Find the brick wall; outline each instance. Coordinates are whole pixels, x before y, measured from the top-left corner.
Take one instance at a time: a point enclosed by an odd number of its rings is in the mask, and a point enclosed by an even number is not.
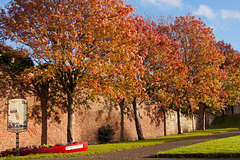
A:
[[[90,144],[94,144],[98,143],[97,138],[97,132],[98,128],[104,125],[110,124],[114,129],[116,133],[114,137],[114,141],[120,141],[120,109],[118,105],[110,101],[100,98],[98,102],[90,102],[85,106],[78,106],[78,110],[76,114],[75,129],[75,141],[86,141]],[[62,143],[66,143],[67,131],[67,114],[59,110],[59,121],[54,120],[54,116],[48,119],[48,144]],[[147,112],[146,108],[149,108],[150,104],[139,106],[140,111],[141,123],[145,139],[146,138],[162,136],[164,135],[163,127],[164,128],[163,122],[161,118],[155,119]],[[6,110],[5,99],[1,99],[0,128],[0,151],[10,148],[14,148],[16,145],[16,137],[15,133],[7,132],[7,118],[5,114],[4,114]],[[41,122],[34,119],[28,119],[28,129],[26,132],[20,133],[20,146],[24,146],[41,145]],[[193,130],[199,129],[197,123],[200,123],[199,118],[195,117],[187,117],[181,114],[181,126],[183,132],[189,132]],[[125,116],[125,140],[136,140],[137,136],[134,122],[132,118]],[[177,134],[177,115],[175,111],[170,111],[166,113],[167,121],[167,135],[173,134]],[[28,109],[29,115],[32,115],[32,107],[38,102],[32,97],[27,99],[29,104]],[[209,119],[208,123],[212,123],[214,115],[208,115]]]
[[[104,125],[110,124],[114,129],[116,133],[113,141],[119,141],[120,137],[120,110],[118,105],[108,101],[101,99],[97,102],[90,102],[87,107],[78,106],[79,108],[76,114],[75,129],[75,141],[87,141],[91,144],[97,144],[97,132],[98,128]],[[51,144],[60,143],[64,143],[68,140],[66,139],[67,123],[67,114],[63,113],[59,110],[60,114],[61,113],[59,118],[60,122],[55,121],[54,117],[51,117],[48,121],[48,143]],[[31,118],[28,121],[28,129],[26,132],[20,133],[20,146],[24,146],[41,145],[41,122]],[[143,129],[144,137],[147,138],[160,136],[164,135],[163,127],[163,123],[160,118],[160,120],[158,123],[152,120],[147,114],[145,105],[141,105],[140,107],[141,124]],[[2,100],[1,103],[0,126],[0,151],[4,150],[8,148],[14,148],[16,143],[16,134],[7,131],[7,118],[4,113],[6,110],[6,106],[5,104],[6,100]],[[126,114],[125,119],[125,140],[136,140],[137,136],[135,128],[135,124],[133,118],[129,118]],[[176,134],[177,132],[176,116],[175,112],[168,112],[167,115],[167,134]],[[182,121],[183,131],[187,132],[192,130],[192,120],[183,116]],[[28,102],[28,111],[29,115],[32,115],[32,107],[38,102],[33,98],[27,98]]]

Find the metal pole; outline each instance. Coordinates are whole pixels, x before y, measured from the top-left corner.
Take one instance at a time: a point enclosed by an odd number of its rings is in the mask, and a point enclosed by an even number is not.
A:
[[[16,156],[19,156],[19,132],[16,132]]]

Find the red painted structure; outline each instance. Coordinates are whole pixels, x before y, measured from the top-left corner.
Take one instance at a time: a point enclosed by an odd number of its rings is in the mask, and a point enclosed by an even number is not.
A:
[[[19,152],[21,157],[22,156],[30,154],[45,153],[70,153],[75,152],[86,151],[88,148],[88,143],[86,142],[80,142],[82,143],[78,143],[66,145],[61,145],[52,147],[44,148],[33,149],[25,150],[20,150]],[[16,151],[3,151],[0,156],[0,158],[2,154],[3,158],[5,156],[12,155],[16,155]]]

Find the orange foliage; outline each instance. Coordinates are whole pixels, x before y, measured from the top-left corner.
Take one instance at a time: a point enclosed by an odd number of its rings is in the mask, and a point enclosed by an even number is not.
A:
[[[220,80],[224,77],[224,73],[220,70],[220,66],[224,61],[225,57],[221,53],[218,47],[215,46],[216,41],[215,37],[211,28],[206,26],[206,24],[200,19],[195,19],[195,16],[188,15],[184,16],[177,17],[172,24],[168,25],[159,24],[159,31],[166,33],[171,39],[176,41],[180,46],[180,51],[182,55],[182,62],[188,70],[187,87],[185,90],[184,97],[190,101],[191,105],[197,108],[200,102],[205,104],[213,110],[220,109],[224,107],[223,100],[225,98],[225,94],[223,90],[223,85]]]
[[[227,105],[233,106],[239,103],[240,97],[240,73],[239,75],[240,69],[240,64],[239,66],[240,60],[240,53],[237,51],[233,49],[231,45],[226,43],[223,41],[219,41],[217,44],[218,48],[219,47],[222,52],[222,53],[226,58],[224,63],[222,64],[221,69],[225,72],[226,76],[226,78],[222,80],[224,87],[224,89],[227,95],[227,99],[226,97],[224,103]]]
[[[43,76],[50,77],[54,77],[62,86],[64,91],[68,97],[68,103],[69,121],[68,126],[73,127],[68,129],[71,133],[73,137],[74,117],[74,104],[75,94],[80,90],[87,88],[93,88],[100,91],[103,86],[98,84],[99,79],[105,78],[105,74],[119,74],[127,71],[132,73],[137,72],[131,64],[127,64],[134,58],[135,47],[130,43],[136,34],[130,31],[131,23],[125,20],[134,9],[131,5],[125,5],[124,1],[120,0],[86,0],[88,1],[62,0],[58,1],[52,0],[41,1],[37,0],[12,0],[5,10],[1,10],[0,14],[1,36],[1,40],[10,39],[24,45],[29,49],[30,55],[38,65],[47,64],[48,66]],[[68,135],[68,142],[73,140],[69,134]]]

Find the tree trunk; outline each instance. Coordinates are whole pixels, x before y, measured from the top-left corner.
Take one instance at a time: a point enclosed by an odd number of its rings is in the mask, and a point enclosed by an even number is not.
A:
[[[163,110],[163,114],[164,118],[163,116],[164,126],[164,136],[168,135],[167,134],[167,129],[166,116],[166,112],[167,111]]]
[[[35,85],[35,89],[37,90],[37,93],[40,99],[41,104],[42,120],[41,118],[42,122],[41,139],[41,144],[44,145],[42,144],[46,144],[48,143],[47,140],[48,133],[47,135],[48,128],[47,124],[48,126],[47,119],[48,119],[47,114],[48,105],[49,97],[49,83],[51,82],[47,81],[44,83]]]
[[[194,115],[192,115],[192,131],[195,131],[195,125],[194,122],[195,124],[194,119]]]
[[[120,127],[121,127],[120,134],[120,141],[124,141],[124,107],[125,99],[121,99],[123,100],[119,103],[120,109],[121,118]]]
[[[222,116],[225,116],[225,110],[224,109],[220,110],[222,111]]]
[[[137,134],[138,136],[138,140],[144,140],[144,138],[141,125],[140,122],[139,112],[138,109],[136,99],[136,97],[135,97],[132,103],[134,111],[135,122]]]
[[[232,114],[233,116],[235,114],[234,110],[234,106],[231,106]]]
[[[41,145],[45,144],[49,144],[47,142],[47,131],[48,129],[47,124],[48,126],[47,121],[47,108],[48,108],[47,104],[48,100],[46,99],[41,98],[41,102],[42,116],[42,126],[41,141]]]
[[[202,119],[202,130],[205,130],[206,128],[206,119],[205,106],[203,106]]]
[[[75,107],[74,96],[72,94],[68,94],[68,118],[67,133],[67,141],[70,142],[74,142],[74,138],[76,137],[74,137],[75,125]]]
[[[181,124],[180,115],[180,110],[182,109],[177,109],[177,120],[178,130],[178,134],[182,134]]]

